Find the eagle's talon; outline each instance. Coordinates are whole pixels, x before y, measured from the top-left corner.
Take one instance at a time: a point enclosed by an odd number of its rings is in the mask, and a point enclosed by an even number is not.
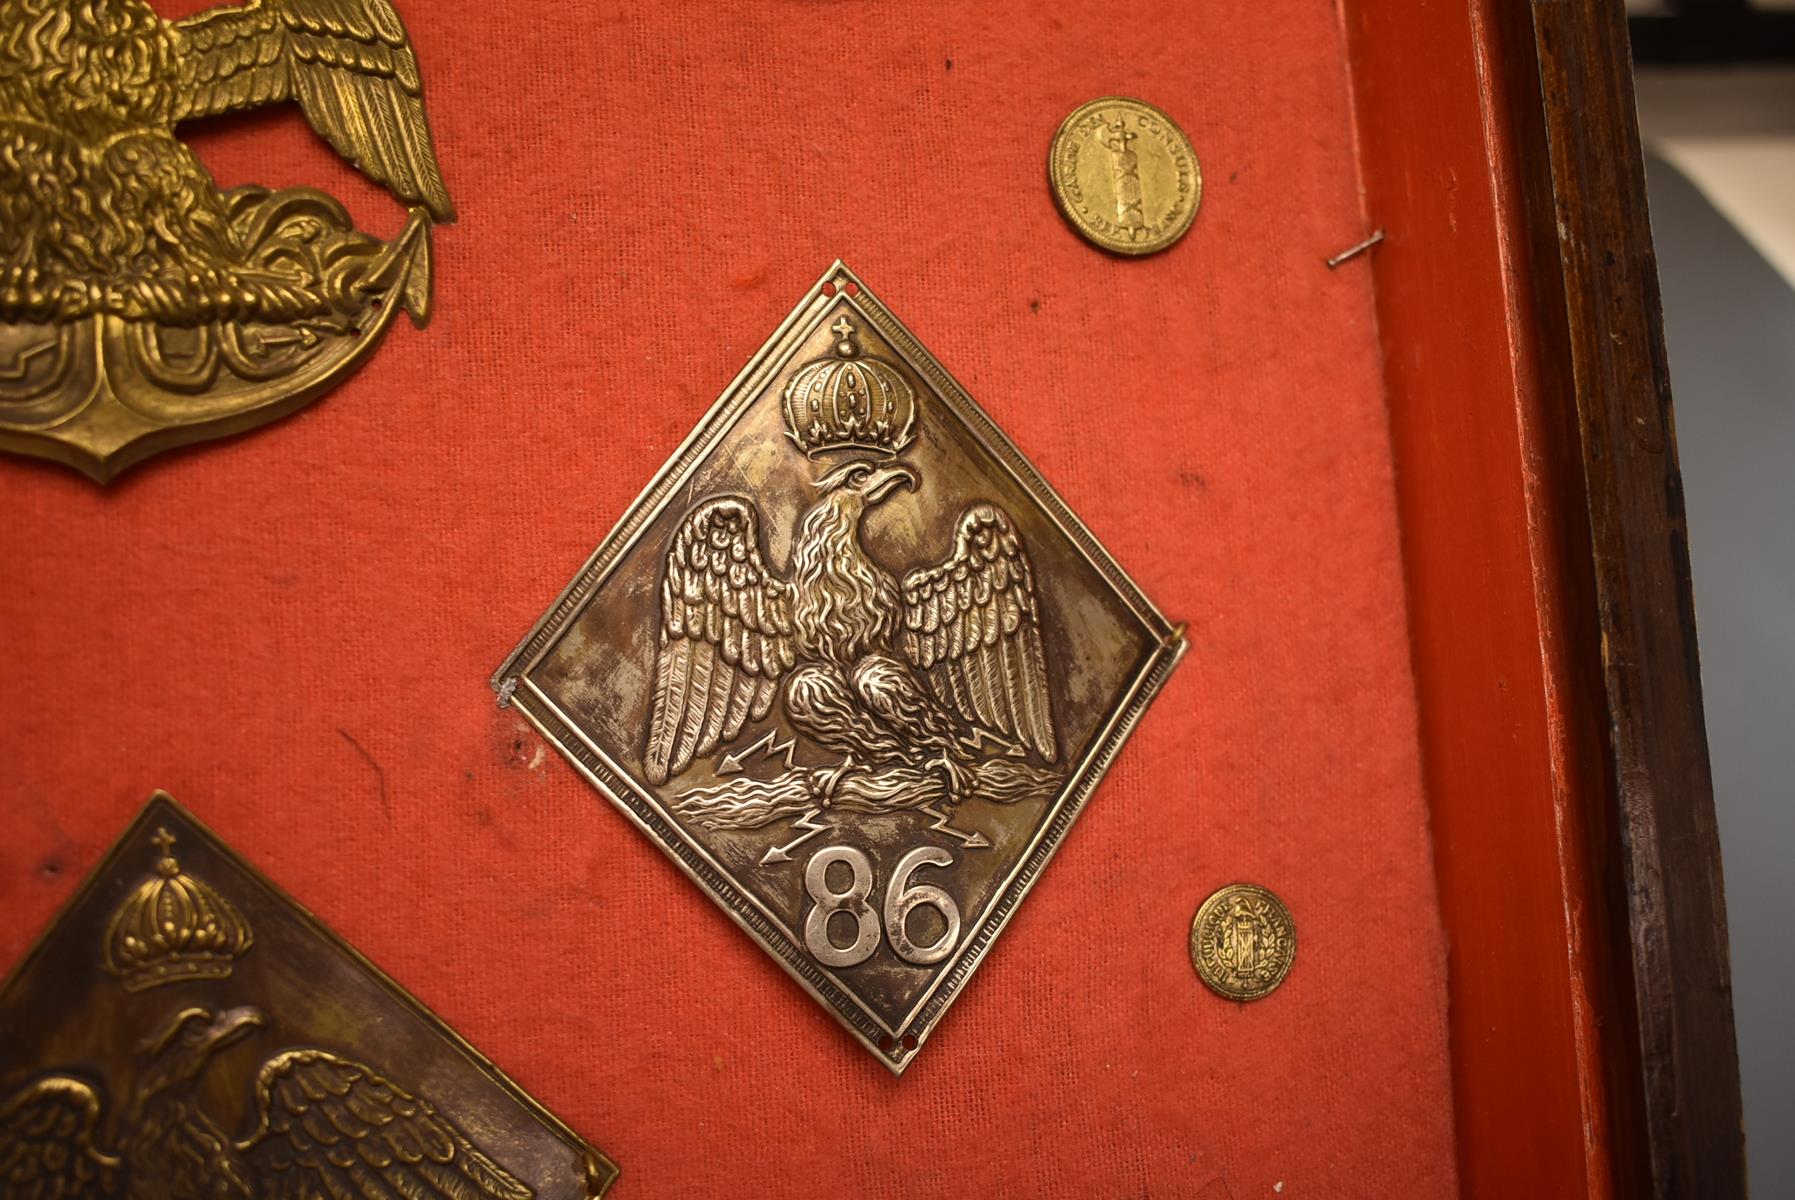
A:
[[[853,758],[849,754],[835,767],[819,768],[812,772],[807,781],[809,791],[820,807],[827,808],[832,803],[836,789],[844,775],[854,766]]]
[[[927,768],[940,768],[945,776],[947,793],[946,802],[951,806],[957,806],[976,791],[976,780],[969,769],[945,752],[923,764]]]

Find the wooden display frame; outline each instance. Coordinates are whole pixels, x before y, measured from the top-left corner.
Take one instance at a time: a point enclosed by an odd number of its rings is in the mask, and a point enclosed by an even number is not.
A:
[[[1396,463],[1425,773],[1447,943],[1458,1156],[1466,1196],[1735,1196],[1744,1194],[1744,1157],[1718,842],[1703,721],[1685,526],[1622,3],[1468,0],[1420,6],[1349,0],[1344,5],[1368,217],[1386,232],[1373,261]]]

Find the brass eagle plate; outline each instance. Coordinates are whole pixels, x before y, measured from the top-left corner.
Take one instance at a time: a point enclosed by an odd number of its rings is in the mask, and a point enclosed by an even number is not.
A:
[[[144,0],[8,0],[0,12],[0,449],[63,462],[101,483],[161,450],[249,429],[290,413],[342,380],[372,354],[402,309],[421,327],[431,306],[431,227],[455,215],[437,164],[412,46],[391,0],[252,0],[167,22]],[[313,188],[222,190],[175,131],[181,122],[281,102],[294,102],[331,146],[410,209],[403,231],[386,243],[360,231],[339,201]]]
[[[905,1069],[1033,883],[1183,649],[1182,635],[1161,616],[985,413],[853,274],[837,262],[763,347],[498,673],[493,684],[895,1073]]]
[[[158,792],[0,990],[0,1195],[89,1200],[263,1200],[274,1197],[329,1197],[336,1200],[591,1200],[604,1194],[619,1172],[614,1164],[553,1117],[415,1000],[238,856],[167,795]]]

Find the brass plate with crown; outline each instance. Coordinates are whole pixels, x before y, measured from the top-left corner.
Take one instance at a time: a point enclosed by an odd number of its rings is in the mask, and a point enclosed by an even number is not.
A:
[[[596,1200],[615,1181],[617,1167],[545,1110],[414,999],[267,880],[164,793],[158,792],[0,989],[0,1195],[81,1200],[261,1200],[275,1196],[344,1200]]]
[[[905,1069],[1051,857],[1185,644],[991,419],[862,282],[835,263],[741,373],[493,679],[498,689],[892,1071]]]
[[[402,309],[421,327],[431,313],[431,227],[454,216],[440,175],[411,43],[390,0],[256,0],[163,21],[146,0],[8,0],[0,34],[0,449],[62,462],[101,482],[163,449],[249,429],[290,413],[342,380],[373,353]],[[358,230],[339,201],[313,188],[221,190],[175,130],[184,121],[280,102],[294,102],[332,147],[409,208],[409,220],[387,243]]]

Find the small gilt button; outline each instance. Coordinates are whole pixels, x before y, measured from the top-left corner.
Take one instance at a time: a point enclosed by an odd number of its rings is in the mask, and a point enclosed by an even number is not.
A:
[[[1203,902],[1193,921],[1190,937],[1190,952],[1195,970],[1206,986],[1223,998],[1244,1002],[1266,997],[1284,981],[1293,963],[1298,941],[1289,908],[1273,893],[1255,884],[1237,883],[1220,888]]]
[[[1201,169],[1190,141],[1168,115],[1148,103],[1125,97],[1106,97],[1083,104],[1063,121],[1050,149],[1049,172],[1054,199],[1071,225],[1087,240],[1108,251],[1127,256],[1148,255],[1168,248],[1188,231],[1199,205],[1202,191]]]

